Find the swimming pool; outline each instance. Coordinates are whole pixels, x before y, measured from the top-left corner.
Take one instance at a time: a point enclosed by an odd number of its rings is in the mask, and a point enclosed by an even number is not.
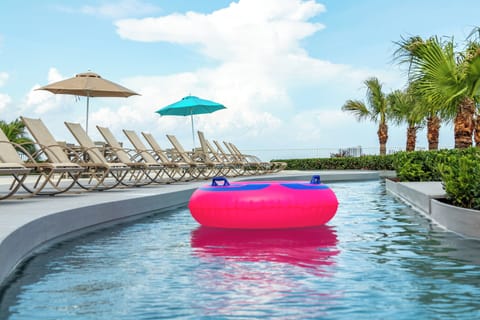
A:
[[[222,231],[199,227],[185,208],[159,213],[138,221],[98,231],[54,246],[30,259],[19,271],[17,277],[3,289],[0,304],[0,319],[148,319],[171,318],[194,319],[269,318],[282,319],[348,319],[477,318],[480,314],[480,242],[461,238],[438,228],[422,216],[385,193],[384,183],[380,181],[329,184],[337,195],[340,205],[336,216],[325,227],[282,231]]]

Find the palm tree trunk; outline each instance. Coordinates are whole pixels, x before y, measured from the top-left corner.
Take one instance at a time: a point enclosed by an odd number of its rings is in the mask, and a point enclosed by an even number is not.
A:
[[[406,147],[406,151],[413,151],[415,150],[416,142],[417,127],[414,125],[409,125],[409,127],[407,129],[407,136]]]
[[[441,124],[440,118],[436,115],[432,115],[427,118],[427,131],[428,149],[431,150],[438,150],[439,140],[439,132]]]
[[[467,148],[472,146],[472,137],[474,125],[474,121],[475,105],[474,101],[470,97],[465,97],[459,104],[457,108],[457,114],[454,121],[455,147],[456,148]]]
[[[378,137],[380,146],[380,155],[386,155],[386,145],[388,138],[388,126],[384,123],[380,123],[379,126],[379,128],[377,132]]]
[[[476,116],[474,122],[474,139],[476,147],[480,147],[480,115],[476,114]]]

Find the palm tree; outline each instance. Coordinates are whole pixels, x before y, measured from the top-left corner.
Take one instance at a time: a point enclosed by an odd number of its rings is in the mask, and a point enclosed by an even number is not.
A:
[[[4,132],[8,139],[12,142],[20,145],[31,154],[35,154],[35,148],[32,140],[27,137],[25,130],[25,126],[21,120],[17,119],[9,123],[8,123],[0,119],[0,129]]]
[[[477,68],[479,64],[478,60],[480,55],[480,27],[477,27],[472,30],[471,34],[467,37],[468,42],[466,51],[462,56],[464,62],[472,66],[472,68]],[[478,106],[480,98],[480,78],[475,79],[475,74],[479,75],[480,71],[476,70],[476,73],[475,71],[471,73],[472,80],[473,82],[472,87],[474,104]],[[477,108],[475,108],[474,129],[474,138],[475,144],[478,148],[480,145],[480,116]]]
[[[424,111],[417,96],[415,96],[411,88],[404,91],[396,90],[388,95],[387,97],[390,107],[390,114],[393,121],[398,124],[405,123],[407,124],[407,128],[406,151],[414,151],[416,146],[417,130],[423,126],[424,118]]]
[[[475,106],[475,100],[479,98],[480,72],[480,53],[478,41],[470,41],[465,53],[456,54],[454,50],[455,46],[453,40],[442,41],[437,37],[432,37],[425,41],[403,42],[400,46],[416,45],[411,50],[409,75],[411,81],[415,82],[418,92],[430,103],[440,106],[445,114],[454,118],[455,148],[465,148],[472,145],[472,135],[474,130]],[[419,37],[414,37],[417,41]]]
[[[415,96],[415,99],[418,105],[419,111],[423,116],[426,121],[427,133],[428,150],[438,150],[439,144],[439,138],[442,119],[448,120],[453,119],[453,115],[447,113],[437,104],[432,103],[419,93],[419,91],[416,87],[416,83],[412,82],[409,86],[409,92]]]
[[[442,114],[442,108],[440,105],[434,104],[430,101],[422,96],[417,84],[412,81],[409,85],[409,91],[416,96],[416,100],[421,103],[421,109],[422,109],[426,119],[428,148],[430,150],[438,150],[439,140],[439,136],[442,119],[441,117],[448,117],[449,115]],[[399,42],[396,43],[399,47],[394,54],[395,58],[401,63],[408,64],[410,74],[414,57],[418,57],[419,53],[419,47],[427,45],[428,41],[424,41],[421,37],[415,36],[407,39],[403,39]]]
[[[367,98],[368,106],[363,102],[359,100],[349,100],[342,106],[342,110],[354,114],[359,121],[362,120],[367,119],[378,123],[378,129],[377,133],[380,146],[380,155],[386,155],[386,145],[388,138],[388,130],[387,121],[388,105],[386,96],[382,91],[382,86],[380,82],[375,76],[364,81],[364,83],[367,89]]]

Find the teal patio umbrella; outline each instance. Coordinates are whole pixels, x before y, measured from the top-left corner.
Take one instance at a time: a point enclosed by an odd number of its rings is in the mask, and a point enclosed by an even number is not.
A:
[[[164,107],[155,112],[163,116],[190,116],[191,120],[191,126],[192,134],[193,146],[195,149],[195,140],[193,115],[202,114],[212,113],[219,110],[227,108],[225,106],[219,103],[208,100],[202,99],[195,96],[189,96],[182,98],[181,100]]]

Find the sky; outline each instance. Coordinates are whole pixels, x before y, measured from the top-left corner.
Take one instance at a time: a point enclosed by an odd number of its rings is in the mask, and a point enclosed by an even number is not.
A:
[[[306,150],[302,156],[310,156],[312,149],[333,152],[340,148],[361,146],[366,153],[378,153],[377,125],[371,121],[360,122],[340,108],[349,99],[365,100],[366,91],[363,82],[373,76],[380,80],[386,93],[404,88],[407,82],[406,69],[393,60],[397,40],[414,35],[453,37],[461,49],[464,40],[475,26],[480,26],[480,2],[471,0],[324,0],[175,0],[56,0],[30,1],[2,0],[0,6],[0,120],[12,121],[21,116],[41,118],[58,141],[74,142],[63,121],[85,123],[86,98],[67,95],[56,95],[36,88],[89,70],[139,93],[129,98],[90,98],[89,135],[95,140],[102,140],[94,125],[108,126],[120,141],[126,142],[122,129],[151,132],[165,149],[170,146],[165,134],[175,134],[186,148],[192,148],[190,117],[159,116],[155,111],[188,95],[192,95],[222,103],[227,109],[194,117],[195,128],[204,132],[207,138],[234,142],[242,150],[262,153],[265,158],[288,157],[288,149],[293,154],[296,149]],[[387,151],[405,148],[406,126],[390,124]],[[444,124],[440,134],[440,147],[450,147],[454,144],[452,125]],[[417,147],[427,147],[426,133],[423,129],[418,135]]]

